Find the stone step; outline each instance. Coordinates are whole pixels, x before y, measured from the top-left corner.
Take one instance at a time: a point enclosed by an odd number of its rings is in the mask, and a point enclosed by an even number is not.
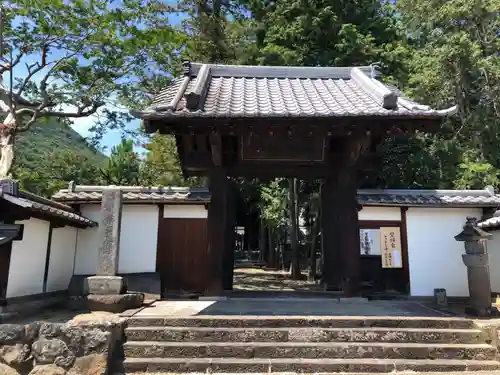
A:
[[[385,342],[444,343],[485,343],[488,338],[480,329],[451,329],[401,328],[382,328],[378,327],[366,328],[244,328],[179,327],[132,327],[125,329],[127,341],[191,341],[214,342],[317,342],[375,342],[380,341]]]
[[[493,371],[500,370],[500,362],[494,361],[459,360],[416,360],[394,359],[306,359],[284,358],[280,359],[270,358],[253,358],[249,359],[231,358],[177,358],[127,358],[124,362],[124,369],[127,374],[138,372],[199,373],[276,373],[284,372],[291,373],[376,373],[413,372],[446,372],[485,371],[489,375]]]
[[[226,343],[216,342],[169,342],[147,341],[131,341],[124,344],[124,353],[127,358],[159,358],[163,357],[204,358],[221,358],[225,357],[242,358],[336,358],[350,359],[364,358],[395,359],[449,359],[472,360],[491,360],[496,358],[496,347],[486,344],[447,344],[435,343],[431,344],[411,343],[359,342],[308,343],[304,342],[237,342]]]
[[[441,317],[437,318],[431,317],[391,317],[369,316],[338,316],[334,317],[306,316],[234,316],[215,316],[177,317],[167,317],[142,315],[129,318],[127,322],[129,327],[137,326],[182,327],[263,328],[315,327],[326,328],[346,328],[369,327],[404,328],[437,328],[460,329],[469,329],[477,327],[472,319],[461,318]]]

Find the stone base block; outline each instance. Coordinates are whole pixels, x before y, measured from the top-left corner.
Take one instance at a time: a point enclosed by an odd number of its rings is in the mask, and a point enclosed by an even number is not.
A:
[[[127,293],[129,294],[113,295],[91,294],[87,296],[87,307],[92,311],[103,311],[115,313],[120,313],[124,311],[129,309],[133,309],[141,307],[144,301],[144,293]]]
[[[226,296],[201,296],[197,298],[199,299],[197,300],[202,301],[224,301],[228,299],[228,297]]]
[[[92,276],[87,278],[89,291],[89,294],[98,295],[111,295],[115,294],[117,295],[126,293],[126,284],[123,277],[117,276]]]

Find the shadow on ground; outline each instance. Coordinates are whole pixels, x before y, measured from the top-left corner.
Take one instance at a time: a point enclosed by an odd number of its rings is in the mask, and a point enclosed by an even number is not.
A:
[[[233,290],[240,291],[272,291],[276,292],[285,291],[291,292],[296,291],[306,291],[310,292],[323,290],[315,281],[301,280],[294,280],[290,279],[289,273],[283,271],[269,270],[258,268],[236,268],[234,272],[233,285]]]

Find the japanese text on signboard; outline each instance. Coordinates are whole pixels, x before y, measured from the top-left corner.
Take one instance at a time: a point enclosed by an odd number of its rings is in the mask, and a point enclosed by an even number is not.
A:
[[[380,227],[381,254],[382,268],[402,268],[401,238],[400,233],[400,228],[396,227]]]

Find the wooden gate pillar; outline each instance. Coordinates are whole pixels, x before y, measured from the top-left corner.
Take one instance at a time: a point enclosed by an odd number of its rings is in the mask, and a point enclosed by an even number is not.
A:
[[[234,256],[236,237],[235,227],[236,221],[235,196],[234,185],[230,179],[228,182],[228,188],[226,208],[226,218],[227,226],[225,236],[225,245],[223,259],[223,289],[229,291],[233,289],[234,263]]]
[[[333,174],[325,178],[321,196],[321,217],[323,249],[323,268],[322,273],[323,281],[327,290],[341,290],[341,280],[343,273],[343,269],[341,252],[341,248],[336,245],[336,232],[334,228],[338,224],[336,218],[336,214],[335,210],[336,202],[335,198],[336,192],[335,176]]]
[[[330,145],[331,152],[329,156],[329,163],[332,167],[330,172],[325,178],[322,194],[322,231],[324,251],[323,277],[328,290],[342,289],[346,297],[352,297],[358,295],[360,278],[360,249],[357,192],[358,183],[357,172],[363,155],[370,143],[370,138],[366,134],[361,136],[338,140]]]
[[[228,231],[228,222],[227,217],[228,205],[229,181],[224,169],[215,167],[211,172],[209,179],[209,188],[211,195],[211,199],[208,210],[208,239],[207,260],[209,269],[207,273],[209,280],[207,280],[207,287],[205,294],[211,296],[220,296],[223,292],[224,269],[223,265],[227,240],[226,239]]]
[[[360,254],[357,191],[357,185],[349,180],[345,174],[340,171],[335,175],[325,178],[324,188],[322,192],[322,232],[324,244],[324,256],[323,273],[326,286],[329,290],[342,289],[346,297],[351,297],[357,295],[359,287],[360,272]]]

